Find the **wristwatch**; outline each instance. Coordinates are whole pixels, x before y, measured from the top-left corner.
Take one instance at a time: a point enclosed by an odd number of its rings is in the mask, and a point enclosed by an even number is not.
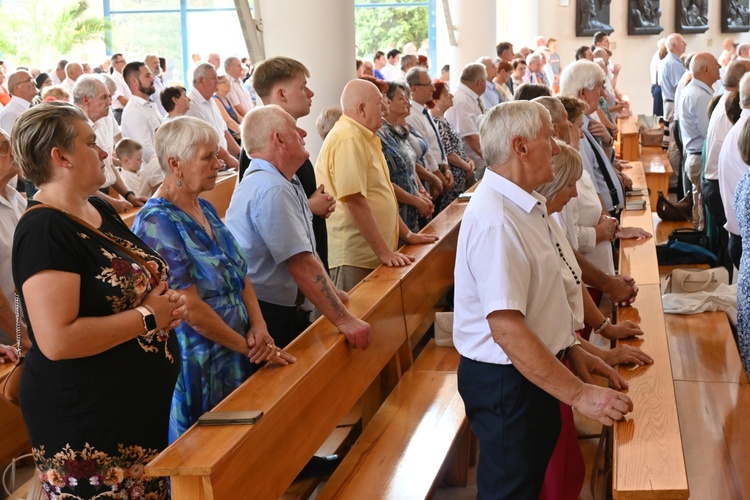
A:
[[[139,312],[142,314],[143,324],[147,334],[153,334],[157,329],[157,324],[155,315],[153,311],[145,306],[140,306],[135,308]]]

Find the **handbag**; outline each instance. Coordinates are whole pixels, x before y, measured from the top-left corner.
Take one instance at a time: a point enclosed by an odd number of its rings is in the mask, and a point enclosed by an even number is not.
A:
[[[669,242],[677,241],[688,244],[700,246],[704,248],[709,248],[709,240],[705,233],[692,228],[678,228],[671,232],[668,238]]]
[[[656,246],[657,261],[659,266],[669,266],[693,264],[707,264],[711,267],[717,267],[717,259],[716,255],[706,248],[677,241],[670,241],[668,243]]]
[[[729,285],[729,277],[727,269],[723,267],[717,267],[705,270],[681,269],[674,269],[668,277],[668,281],[666,289],[666,293],[682,293],[711,292],[715,290],[722,284]]]
[[[664,221],[691,221],[692,217],[692,210],[687,207],[681,207],[676,205],[671,202],[663,195],[662,191],[658,191],[658,198],[656,208],[657,213],[660,219]]]
[[[438,346],[449,347],[453,347],[453,312],[437,312],[435,315],[434,331],[435,337],[435,344]]]
[[[2,386],[2,397],[11,404],[18,405],[19,397],[21,376],[23,369],[23,364],[26,356],[22,353],[21,338],[21,326],[20,303],[18,292],[15,291],[16,338],[16,346],[18,358],[13,368],[3,381]]]

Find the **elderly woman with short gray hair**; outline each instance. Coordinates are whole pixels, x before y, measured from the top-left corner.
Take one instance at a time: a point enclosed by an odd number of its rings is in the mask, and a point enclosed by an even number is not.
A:
[[[165,177],[163,184],[139,212],[132,230],[160,254],[169,264],[171,271],[169,283],[186,297],[189,314],[176,332],[181,348],[182,365],[172,400],[169,430],[170,442],[174,441],[204,413],[210,410],[254,372],[259,362],[271,361],[286,365],[295,361],[293,357],[275,346],[262,316],[254,289],[246,275],[248,259],[211,204],[198,196],[214,188],[220,166],[218,155],[219,134],[207,123],[194,117],[178,117],[162,125],[155,134],[155,151]]]

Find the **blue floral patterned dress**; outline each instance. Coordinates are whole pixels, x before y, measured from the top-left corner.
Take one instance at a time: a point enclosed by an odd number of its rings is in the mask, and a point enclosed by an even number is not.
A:
[[[247,258],[210,203],[200,199],[200,204],[213,232],[213,239],[195,220],[170,202],[162,198],[151,198],[139,212],[133,226],[133,231],[167,261],[171,271],[169,282],[172,289],[183,289],[196,285],[199,296],[239,335],[245,336],[249,328],[249,318],[242,296],[247,265]],[[182,353],[182,366],[173,395],[169,424],[169,442],[173,442],[204,413],[210,410],[235,389],[254,372],[254,365],[243,355],[208,339],[183,322],[176,330]]]
[[[737,301],[738,323],[737,331],[740,355],[746,372],[750,372],[750,169],[742,176],[735,192],[734,205],[742,239],[742,253],[738,277]]]

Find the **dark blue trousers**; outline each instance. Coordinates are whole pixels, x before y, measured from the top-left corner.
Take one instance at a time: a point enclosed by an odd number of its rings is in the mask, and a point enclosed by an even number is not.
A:
[[[526,500],[538,500],[541,491],[548,463],[555,447],[559,435],[561,423],[559,401],[524,378],[513,365],[498,365],[484,363],[461,357],[458,372],[458,390],[464,401],[468,419],[480,445],[477,472],[478,500],[501,499]]]

